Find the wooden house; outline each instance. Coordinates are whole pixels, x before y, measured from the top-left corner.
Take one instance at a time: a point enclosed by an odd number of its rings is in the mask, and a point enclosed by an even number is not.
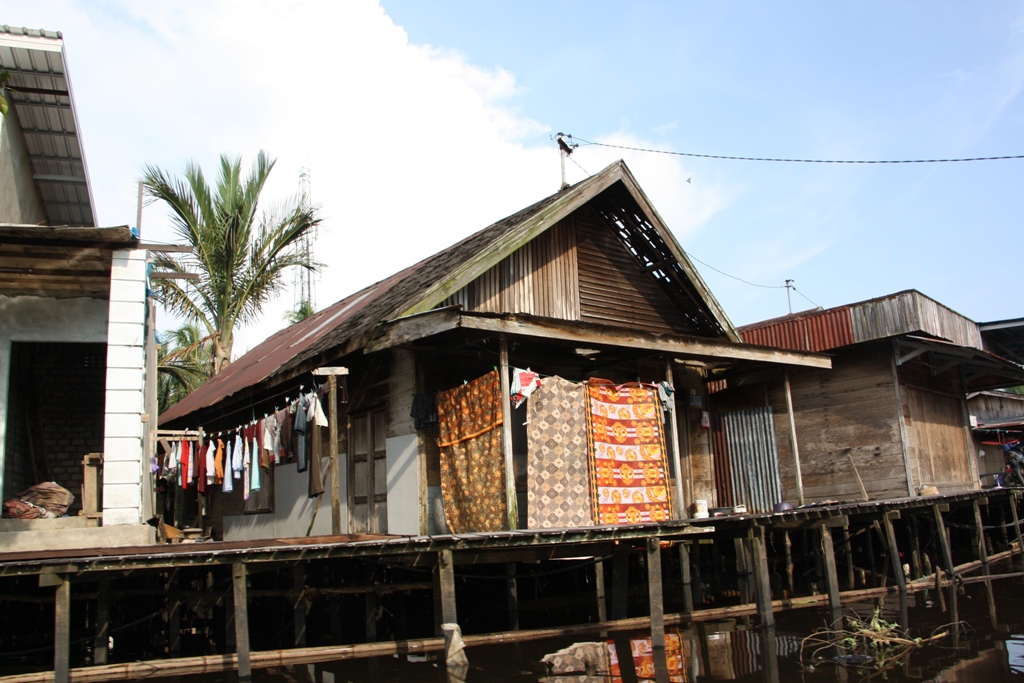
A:
[[[129,226],[97,227],[61,37],[52,32],[0,26],[0,70],[12,74],[5,95],[10,106],[7,117],[0,117],[0,492],[5,500],[42,481],[55,481],[77,497],[66,519],[0,519],[0,546],[7,550],[142,544],[152,538],[143,491],[151,487],[143,463],[145,360],[144,340],[152,322],[146,308],[147,253]]]
[[[918,292],[911,290],[855,304],[805,312],[741,327],[744,341],[786,349],[829,353],[834,361],[832,371],[802,368],[776,372],[731,372],[711,398],[716,445],[717,501],[729,505],[733,493],[727,469],[735,470],[765,449],[745,435],[737,417],[759,409],[771,415],[785,500],[794,503],[831,499],[855,500],[863,497],[862,488],[872,500],[912,497],[931,485],[946,493],[979,489],[979,467],[967,410],[967,393],[1024,383],[1024,368],[984,349],[978,324]]]
[[[705,382],[712,370],[791,366],[827,369],[831,362],[819,354],[759,347],[744,343],[624,163],[618,161],[590,178],[562,190],[428,258],[358,292],[267,339],[160,417],[162,428],[203,430],[207,434],[234,428],[241,421],[272,412],[319,380],[311,372],[324,365],[347,368],[347,402],[336,405],[338,419],[325,437],[338,450],[340,480],[327,486],[323,502],[307,498],[304,478],[294,466],[273,468],[274,494],[258,511],[234,494],[211,493],[206,511],[218,537],[237,539],[349,532],[428,534],[439,528],[432,517],[440,487],[438,434],[429,427],[418,429],[411,414],[417,395],[433,395],[497,370],[508,389],[507,369],[522,368],[576,382],[596,377],[618,382],[672,382],[675,392],[666,434],[673,516],[683,516],[694,501],[714,497],[714,478]],[[502,450],[507,466],[500,482],[519,518],[510,518],[509,527],[525,527],[529,510],[526,409],[502,409]],[[336,508],[335,519],[322,510],[311,523],[317,506]]]

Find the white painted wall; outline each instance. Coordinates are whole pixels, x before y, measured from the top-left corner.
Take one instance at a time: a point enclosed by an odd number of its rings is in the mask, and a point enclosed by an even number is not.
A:
[[[399,535],[420,535],[419,454],[419,440],[415,433],[386,439],[387,497],[388,533]]]
[[[287,464],[275,468],[274,511],[269,513],[224,516],[224,541],[252,540],[305,537],[317,500],[308,497],[308,472],[298,473],[294,464]],[[329,485],[324,492],[311,534],[313,536],[331,535],[331,493]],[[324,460],[325,469],[328,461]]]
[[[103,504],[103,525],[138,524],[143,521],[143,497],[151,495],[150,475],[143,452],[145,365],[147,252],[143,250],[118,250],[113,253],[110,296],[107,319],[107,364],[104,439]]]
[[[9,297],[0,295],[0,491],[3,486],[11,348],[12,342],[107,342],[107,328],[108,302],[89,298],[67,299],[58,299],[27,296]]]

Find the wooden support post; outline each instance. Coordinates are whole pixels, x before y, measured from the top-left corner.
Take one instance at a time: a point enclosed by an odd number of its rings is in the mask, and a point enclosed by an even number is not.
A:
[[[65,577],[61,577],[56,589],[55,597],[54,638],[54,683],[70,683],[70,621],[71,582]]]
[[[691,614],[694,610],[694,604],[691,573],[689,545],[686,541],[680,541],[678,545],[681,571],[681,577],[684,611]]]
[[[168,604],[168,651],[172,656],[180,653],[181,637],[181,613],[182,605],[180,597],[180,573],[178,569],[172,569],[169,577],[167,598]]]
[[[503,332],[499,337],[499,369],[503,419],[502,424],[502,450],[505,462],[506,495],[508,512],[508,529],[513,530],[518,529],[518,521],[516,487],[512,439],[511,409],[510,390],[511,385],[507,336]]]
[[[607,611],[606,584],[605,585],[604,561],[598,561],[594,564],[595,580],[595,588],[598,617],[598,622],[603,622],[608,620]]]
[[[676,410],[676,403],[674,395],[670,399],[671,403],[668,407],[667,417],[670,422],[670,439],[669,444],[672,461],[675,466],[675,518],[684,519],[686,508],[684,498],[683,475],[683,464],[681,456],[679,433],[679,422]],[[672,358],[668,358],[666,362],[666,382],[674,388],[673,366],[674,362]]]
[[[307,642],[306,633],[306,612],[305,585],[305,562],[297,562],[292,569],[292,592],[293,608],[294,642],[296,647],[305,647]]]
[[[780,683],[780,675],[778,661],[778,643],[777,634],[775,628],[771,627],[764,630],[762,634],[762,664],[765,683]],[[844,667],[838,666],[836,670],[845,672]]]
[[[836,623],[841,617],[841,601],[834,549],[831,532],[828,526],[822,524],[819,528],[821,546],[826,582],[826,587],[831,615],[831,627],[837,629]],[[840,623],[837,628],[841,628]]]
[[[795,476],[795,480],[799,502],[802,506],[805,503],[802,478],[798,443],[796,429],[789,372],[788,367],[784,368],[784,389],[789,427],[789,433],[791,449],[794,458]]]
[[[692,576],[693,586],[693,598],[696,609],[702,607],[704,603],[704,586],[702,576],[702,555],[701,544],[695,541],[692,545],[692,564],[693,572]]]
[[[367,592],[364,596],[364,613],[366,640],[369,643],[376,642],[377,638],[377,622],[378,604],[379,596],[374,592]]]
[[[109,651],[109,633],[110,579],[100,579],[96,607],[96,618],[93,648],[93,665],[107,664]]]
[[[984,527],[980,511],[980,507],[977,498],[971,502],[972,504],[976,529],[976,549],[978,556],[982,563],[982,568],[983,574],[988,575],[990,572]]]
[[[922,568],[920,548],[920,543],[916,516],[909,514],[906,520],[906,525],[911,544],[911,569],[912,573],[911,578],[915,580],[922,577]]]
[[[669,683],[665,646],[664,607],[661,562],[661,551],[659,538],[648,538],[646,550],[650,618],[651,622],[651,633],[652,651],[655,667],[657,683]]]
[[[612,610],[611,619],[616,620],[627,618],[628,582],[628,563],[631,547],[622,541],[613,547],[613,567]]]
[[[854,560],[850,529],[848,525],[843,525],[843,539],[844,553],[846,561],[847,577],[847,589],[852,591],[855,587]]]
[[[890,557],[890,564],[892,568],[899,595],[901,611],[901,626],[905,629],[909,627],[908,618],[906,581],[892,522],[888,514],[881,516]]]
[[[872,587],[874,587],[875,579],[877,575],[877,562],[874,550],[874,532],[879,525],[875,521],[865,532],[865,544],[868,557],[868,568],[871,578]]]
[[[787,529],[784,533],[784,553],[786,576],[786,585],[789,596],[792,596],[794,592],[794,567],[792,553],[792,542],[789,531]]]
[[[513,631],[519,631],[518,594],[516,573],[517,567],[515,562],[506,563],[506,579],[507,597],[509,620],[509,629]]]
[[[956,584],[956,575],[951,553],[948,533],[945,527],[940,507],[933,504],[932,509],[938,538],[946,573],[951,582],[949,604],[951,616],[950,622],[959,622],[958,605],[958,588]],[[955,635],[960,632],[957,628]],[[938,566],[935,570],[938,574]]]
[[[438,552],[438,560],[436,566],[439,582],[441,602],[441,611],[442,623],[457,624],[457,617],[454,574],[454,564],[451,550],[443,550]]]
[[[1024,566],[1024,538],[1021,531],[1017,508],[1018,493],[1012,490],[1008,498],[1010,506],[1012,520],[1018,545],[1018,552],[1021,558],[1022,566]]]
[[[341,535],[343,531],[341,513],[341,502],[342,498],[338,440],[339,440],[337,377],[333,374],[328,377],[329,395],[329,427],[330,487],[332,535]],[[373,467],[373,459],[371,455],[369,466]],[[371,490],[368,495],[372,498],[374,494]],[[319,433],[319,428],[314,428],[315,433]]]
[[[248,615],[247,586],[247,569],[244,563],[233,563],[232,570],[235,628],[237,660],[237,669],[240,680],[245,681],[251,680],[250,649]]]
[[[764,528],[758,525],[750,529],[748,536],[755,579],[758,613],[762,627],[767,628],[775,627],[770,582],[770,578],[765,545]]]
[[[736,560],[736,571],[738,586],[741,597],[741,603],[745,604],[751,602],[751,569],[750,562],[748,558],[747,548],[748,544],[746,539],[738,538],[733,540]]]

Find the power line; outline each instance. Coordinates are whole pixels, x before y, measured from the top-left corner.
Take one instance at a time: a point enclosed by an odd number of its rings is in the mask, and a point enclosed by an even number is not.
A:
[[[920,159],[885,160],[859,160],[813,159],[777,158],[734,156],[691,153],[635,147],[605,143],[588,141],[578,138],[574,138],[584,145],[592,145],[638,152],[652,153],[710,159],[790,163],[835,164],[902,164],[925,163],[949,163],[1024,159],[1024,155],[1012,155],[960,158]]]
[[[786,288],[786,285],[768,285],[753,283],[725,272],[697,258],[689,252],[683,252],[691,259],[725,276],[751,286],[770,289]]]

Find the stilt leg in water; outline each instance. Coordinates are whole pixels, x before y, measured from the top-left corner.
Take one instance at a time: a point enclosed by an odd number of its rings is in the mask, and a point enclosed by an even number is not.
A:
[[[242,563],[234,563],[232,567],[237,661],[239,680],[244,681],[251,681],[250,650],[247,593],[247,573],[246,566]]]
[[[657,683],[669,683],[665,646],[664,611],[660,544],[658,538],[648,538],[647,543],[647,566],[651,629],[652,654],[654,659],[656,678]]]

